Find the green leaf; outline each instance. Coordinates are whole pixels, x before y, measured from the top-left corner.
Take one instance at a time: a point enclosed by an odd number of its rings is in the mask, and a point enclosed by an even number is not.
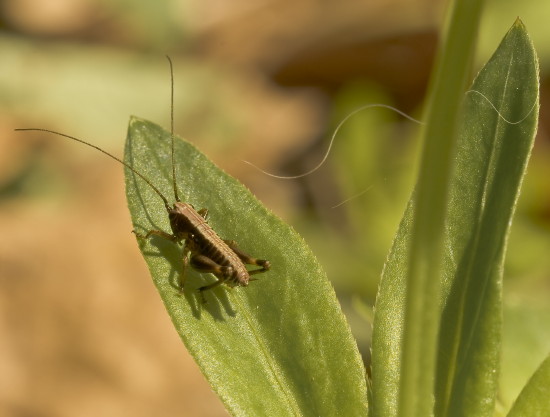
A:
[[[550,355],[543,362],[527,383],[513,405],[507,417],[547,417],[550,413]]]
[[[182,247],[157,236],[139,244],[165,305],[179,334],[200,368],[231,414],[241,416],[313,416],[348,415],[358,416],[366,414],[366,385],[363,365],[355,343],[330,284],[317,261],[298,234],[265,209],[246,188],[218,168],[189,143],[175,139],[175,154],[178,186],[182,200],[209,211],[209,223],[222,238],[236,240],[241,249],[255,257],[268,259],[273,267],[268,272],[257,275],[248,287],[229,288],[223,285],[205,293],[207,304],[202,304],[196,289],[215,280],[213,276],[188,270],[185,290],[183,296],[175,289],[182,264]],[[152,123],[133,118],[130,122],[124,160],[153,182],[169,200],[173,198],[170,157],[170,134]],[[126,173],[127,196],[135,230],[143,234],[152,229],[170,231],[167,213],[159,196],[127,168]]]
[[[533,143],[538,119],[538,66],[535,52],[522,23],[517,21],[505,37],[496,52],[477,77],[471,89],[465,95],[462,120],[459,127],[454,170],[450,186],[449,202],[445,220],[446,234],[444,244],[442,317],[440,327],[435,395],[435,415],[492,415],[499,367],[501,328],[501,292],[503,263],[507,237],[521,184]],[[398,231],[384,271],[377,300],[373,337],[373,400],[380,416],[396,415],[401,362],[405,308],[407,262],[411,239],[411,226],[415,200],[413,195]]]
[[[502,306],[502,275],[507,238],[523,178],[534,141],[538,119],[538,68],[536,54],[523,24],[518,20],[510,30],[493,56],[478,75],[465,101],[464,120],[457,156],[455,184],[451,190],[447,228],[447,251],[445,259],[445,293],[446,301],[442,320],[436,394],[436,409],[443,415],[492,415],[496,395],[500,364]]]

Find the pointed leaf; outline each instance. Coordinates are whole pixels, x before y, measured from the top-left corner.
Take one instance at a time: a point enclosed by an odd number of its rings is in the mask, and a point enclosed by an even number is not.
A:
[[[493,56],[480,73],[465,98],[463,117],[460,128],[446,221],[445,254],[443,265],[444,302],[439,344],[438,370],[436,384],[436,415],[490,415],[493,411],[498,373],[500,345],[502,271],[506,242],[521,183],[533,143],[538,117],[538,67],[534,50],[523,25],[518,21],[508,33]],[[400,376],[405,302],[405,282],[414,196],[404,216],[384,271],[376,306],[373,340],[373,400],[381,415],[396,415],[398,385]]]
[[[366,392],[364,370],[357,348],[331,286],[316,260],[301,238],[292,229],[266,210],[245,187],[219,169],[194,147],[178,138],[175,142],[177,179],[181,199],[199,209],[209,209],[209,224],[224,239],[236,240],[242,250],[257,258],[268,259],[272,266],[270,271],[257,275],[248,287],[229,288],[223,284],[205,293],[207,304],[202,304],[196,289],[215,280],[211,274],[200,274],[188,268],[183,296],[176,288],[182,266],[182,247],[156,236],[139,243],[158,290],[179,334],[200,368],[231,414],[241,416],[271,416],[364,415],[366,411]],[[173,198],[170,157],[170,133],[151,123],[133,117],[130,122],[124,160],[152,181],[171,203]],[[167,213],[159,196],[127,168],[126,173],[127,196],[136,232],[145,233],[153,228],[170,232]]]
[[[445,259],[446,301],[441,326],[436,396],[436,411],[443,415],[492,415],[497,390],[500,362],[502,308],[501,292],[503,267],[507,238],[521,185],[533,144],[538,120],[538,66],[535,52],[523,24],[518,20],[507,34],[493,56],[478,75],[465,101],[463,130],[460,137],[455,174],[455,184],[451,190],[447,227],[447,250]]]

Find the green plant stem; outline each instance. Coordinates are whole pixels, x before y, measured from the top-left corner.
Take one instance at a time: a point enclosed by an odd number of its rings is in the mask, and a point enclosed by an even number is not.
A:
[[[454,146],[460,106],[470,73],[470,67],[475,49],[475,43],[483,2],[482,0],[457,0],[451,6],[450,13],[431,84],[424,135],[424,145],[416,192],[414,217],[407,283],[407,302],[404,335],[404,346],[399,398],[399,416],[426,416],[432,414],[435,366],[436,362],[436,346],[440,315],[441,259],[443,252],[444,219],[448,194],[448,186],[450,179],[452,154]]]

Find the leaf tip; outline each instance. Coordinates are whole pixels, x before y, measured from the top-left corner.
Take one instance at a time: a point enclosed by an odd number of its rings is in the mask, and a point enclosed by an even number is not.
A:
[[[514,29],[520,30],[522,31],[526,31],[526,29],[525,25],[522,20],[518,15],[512,27]]]

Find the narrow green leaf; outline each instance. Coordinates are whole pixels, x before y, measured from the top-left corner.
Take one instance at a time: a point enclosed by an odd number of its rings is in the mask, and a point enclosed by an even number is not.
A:
[[[543,362],[527,383],[513,405],[507,417],[547,417],[550,413],[550,355]]]
[[[418,208],[413,212],[412,230],[408,244],[407,269],[407,291],[403,331],[404,332],[399,385],[399,397],[398,412],[401,417],[425,416],[431,414],[433,407],[433,389],[437,350],[437,338],[440,316],[439,296],[441,289],[441,261],[444,250],[444,223],[448,192],[450,183],[453,151],[457,140],[457,129],[463,92],[467,85],[475,50],[475,43],[484,0],[456,0],[450,2],[449,14],[431,79],[427,103],[425,125],[423,131],[423,149],[415,191],[415,204]]]
[[[538,69],[536,55],[523,24],[518,20],[509,31],[493,56],[478,75],[465,100],[463,129],[461,129],[453,185],[451,190],[447,223],[446,251],[444,272],[446,301],[441,325],[436,395],[436,415],[452,415],[463,416],[492,415],[497,388],[500,364],[502,306],[501,293],[503,265],[507,238],[523,178],[534,140],[538,117]]]
[[[215,280],[214,276],[189,270],[183,296],[175,287],[182,267],[181,246],[155,237],[139,244],[154,281],[179,334],[200,368],[231,414],[241,416],[311,416],[348,415],[358,416],[366,414],[366,386],[363,365],[354,341],[331,286],[316,260],[301,238],[292,229],[266,210],[245,187],[219,169],[188,142],[177,139],[175,143],[178,186],[182,200],[209,211],[209,223],[222,238],[236,240],[242,249],[253,256],[270,260],[272,267],[270,271],[257,275],[248,287],[229,288],[223,285],[205,293],[207,304],[202,304],[196,289]],[[170,134],[152,123],[133,118],[130,122],[124,160],[152,181],[169,200],[173,199],[170,158]],[[157,194],[132,172],[126,170],[127,195],[135,230],[142,233],[152,229],[170,231],[166,210]]]
[[[450,199],[446,216],[445,254],[443,264],[443,303],[435,397],[435,415],[449,416],[454,415],[466,416],[492,415],[498,374],[500,345],[502,268],[507,237],[522,180],[533,143],[538,117],[538,68],[535,52],[522,24],[518,21],[508,33],[491,59],[479,74],[470,91],[466,93],[462,120],[460,124],[454,170],[450,186]],[[373,400],[380,416],[396,415],[405,309],[405,278],[407,271],[407,252],[410,246],[411,226],[415,200],[413,195],[398,231],[384,271],[377,299],[373,338]]]

